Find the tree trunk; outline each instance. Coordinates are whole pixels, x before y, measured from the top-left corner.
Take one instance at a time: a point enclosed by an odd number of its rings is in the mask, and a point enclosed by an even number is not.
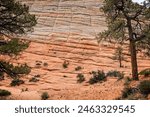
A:
[[[122,63],[120,59],[120,69],[122,67]]]
[[[138,73],[137,60],[137,55],[136,51],[135,42],[132,40],[130,40],[130,49],[131,59],[132,73],[132,77],[134,80],[138,80]]]
[[[138,72],[137,59],[137,55],[135,41],[133,35],[133,30],[131,22],[131,19],[129,18],[127,18],[127,24],[129,36],[130,43],[129,41],[130,44],[129,45],[130,49],[131,61],[132,72],[132,76],[133,80],[138,80]]]
[[[122,66],[122,60],[120,56],[119,59],[120,69]]]

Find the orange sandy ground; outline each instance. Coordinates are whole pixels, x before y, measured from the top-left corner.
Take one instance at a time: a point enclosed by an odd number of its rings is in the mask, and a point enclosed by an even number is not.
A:
[[[102,100],[115,99],[121,96],[122,91],[124,87],[124,80],[117,81],[117,78],[107,78],[106,82],[90,85],[87,82],[91,76],[89,72],[97,70],[103,70],[107,72],[111,70],[115,70],[124,71],[125,75],[130,77],[131,73],[130,60],[128,50],[128,46],[124,45],[125,50],[124,52],[126,60],[123,63],[123,68],[119,68],[119,62],[112,59],[115,49],[118,45],[104,43],[100,45],[96,44],[95,42],[91,42],[86,40],[82,40],[79,42],[69,40],[71,41],[55,41],[47,43],[40,42],[30,42],[30,46],[27,50],[17,57],[17,60],[10,60],[16,63],[27,63],[32,69],[30,74],[22,78],[26,83],[19,86],[13,87],[10,86],[11,79],[7,78],[0,82],[0,89],[6,89],[11,91],[12,95],[7,99],[24,100],[37,100],[41,99],[41,94],[44,92],[48,92],[50,100],[57,99],[69,99],[67,100],[76,99],[84,99],[82,100],[91,99]],[[146,58],[142,54],[138,54],[138,59],[139,71],[146,68],[150,68],[150,59]],[[78,73],[82,73],[85,75],[86,81],[81,84],[77,83],[77,77],[76,77]],[[40,82],[29,82],[29,78],[30,79],[36,75],[40,75]],[[66,59],[69,63],[68,68],[64,69],[62,65]],[[82,68],[80,71],[76,71],[75,68],[80,65]],[[36,65],[37,61],[41,61],[41,66]],[[48,63],[48,66],[44,66],[43,63]],[[5,59],[8,57],[1,56],[1,58]],[[27,88],[28,91],[21,91]]]

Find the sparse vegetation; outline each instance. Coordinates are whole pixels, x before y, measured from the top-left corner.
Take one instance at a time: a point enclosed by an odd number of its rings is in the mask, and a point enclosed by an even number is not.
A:
[[[150,68],[146,69],[145,69],[140,72],[139,75],[143,75],[145,77],[149,77],[150,75]]]
[[[29,31],[31,31],[36,24],[37,23],[36,20],[35,15],[30,14],[29,11],[29,7],[24,4],[21,4],[21,3],[14,0],[1,0],[0,3],[1,10],[0,11],[0,19],[3,19],[1,20],[0,21],[0,55],[7,55],[10,57],[18,55],[19,53],[27,48],[28,48],[29,44],[28,42],[20,39],[13,38],[14,34],[16,38],[17,34],[18,35],[24,34]],[[0,72],[4,73],[13,78],[18,78],[20,75],[27,74],[30,72],[29,66],[28,68],[26,64],[24,65],[15,66],[9,61],[4,61],[0,60]],[[13,82],[18,80],[13,80],[12,85],[15,83]],[[8,38],[5,38],[6,37]]]
[[[43,92],[41,96],[42,101],[43,100],[47,100],[49,98],[49,94],[47,92]]]
[[[141,93],[145,95],[146,95],[150,94],[150,80],[147,80],[140,82],[139,87]]]
[[[123,79],[124,77],[124,73],[119,71],[113,70],[115,71],[109,71],[106,76],[109,77],[107,76],[114,77],[118,77],[118,79]]]
[[[108,40],[106,41],[113,42],[111,41],[118,43],[122,45],[124,44],[128,44],[129,46],[130,57],[131,59],[132,77],[134,80],[138,80],[139,78],[138,74],[137,55],[137,49],[140,50],[144,50],[146,54],[150,53],[150,24],[149,19],[150,21],[150,14],[149,16],[150,10],[149,6],[150,2],[149,0],[147,0],[140,4],[136,3],[131,0],[105,0],[103,1],[103,5],[101,8],[105,15],[107,20],[107,26],[108,26],[107,30],[106,30],[102,32],[97,36],[99,40],[99,42],[103,40]]]
[[[31,72],[31,68],[26,64],[23,64],[25,65],[15,66],[12,70],[12,72],[16,74],[26,74],[26,75],[30,73]]]
[[[99,71],[94,72],[96,71],[93,71],[90,73],[92,76],[89,81],[90,84],[93,84],[104,81],[106,80],[106,76],[104,72],[104,71],[97,70]]]
[[[7,96],[11,95],[11,92],[7,90],[0,89],[0,96]]]
[[[144,97],[139,94],[139,89],[137,88],[130,87],[128,86],[127,88],[126,86],[122,92],[122,97],[120,99],[134,100],[141,99]]]
[[[44,62],[43,65],[45,67],[49,66],[48,65],[48,63]]]
[[[65,60],[63,64],[63,68],[68,68],[69,62],[70,61]]]
[[[36,64],[36,68],[40,68],[42,64],[42,61],[36,61],[35,66]]]
[[[150,80],[144,80],[146,81],[141,81],[139,85],[135,87],[131,87],[128,82],[126,85],[125,83],[125,87],[123,91],[122,92],[122,97],[118,98],[121,99],[135,100],[139,100],[140,98],[140,100],[145,99],[143,100],[147,99],[148,94],[150,94]],[[129,82],[131,82],[131,79],[126,80]]]
[[[38,75],[36,75],[29,80],[29,82],[38,82],[40,77],[39,73]]]
[[[75,69],[75,71],[79,71],[83,68],[81,66],[77,66]]]
[[[30,95],[25,95],[28,94],[33,93],[34,97],[39,95],[38,91],[32,93],[32,90],[41,90],[41,89],[35,89],[36,85],[32,87],[28,85],[35,83],[29,83],[30,82],[38,82],[40,76],[42,79],[42,86],[37,88],[41,88],[48,91],[46,92],[41,92],[39,97],[43,100],[58,98],[63,99],[68,98],[73,99],[77,99],[81,98],[85,99],[89,98],[98,99],[113,99],[120,94],[125,79],[117,82],[115,80],[124,78],[124,73],[115,70],[107,72],[99,70],[90,72],[91,76],[88,82],[90,84],[85,84],[85,74],[88,70],[101,68],[105,70],[116,67],[114,66],[110,56],[115,45],[113,39],[117,40],[118,45],[119,44],[125,43],[123,47],[125,47],[125,52],[129,51],[130,55],[127,54],[128,59],[130,57],[132,59],[127,61],[127,69],[124,67],[125,73],[130,74],[129,62],[131,62],[132,73],[132,77],[134,80],[138,80],[138,73],[137,58],[140,58],[141,65],[140,69],[149,65],[143,64],[142,63],[149,61],[143,57],[142,52],[141,57],[136,57],[138,50],[137,46],[142,45],[150,49],[150,8],[146,6],[150,1],[145,2],[144,6],[132,3],[132,0],[112,0],[105,0],[104,4],[90,1],[84,5],[77,5],[79,3],[86,2],[88,1],[81,1],[77,0],[76,6],[78,6],[70,10],[77,13],[83,17],[71,17],[71,20],[76,24],[81,25],[82,35],[80,34],[79,28],[75,29],[74,24],[68,24],[69,20],[68,19],[69,15],[63,13],[61,12],[66,11],[71,8],[65,7],[67,5],[55,7],[55,4],[49,2],[54,8],[48,8],[44,5],[47,1],[41,6],[52,12],[53,9],[57,12],[57,7],[62,7],[58,10],[62,13],[53,14],[52,18],[49,14],[47,18],[46,14],[38,16],[41,25],[46,26],[46,28],[42,30],[38,28],[34,34],[30,37],[35,37],[40,36],[39,39],[48,36],[49,40],[53,40],[50,43],[46,42],[38,42],[34,39],[35,42],[32,42],[31,48],[21,55],[19,60],[12,60],[11,55],[18,55],[22,50],[26,49],[29,45],[22,45],[27,43],[21,42],[15,39],[11,39],[5,40],[5,45],[0,43],[0,55],[7,55],[5,61],[5,56],[0,60],[0,80],[9,77],[13,78],[10,86],[18,86],[24,83],[24,79],[20,81],[20,77],[25,74],[29,74],[31,70],[26,64],[24,65],[18,64],[18,62],[22,63],[25,59],[32,65],[41,67],[41,69],[34,68],[31,75],[27,86],[30,88],[31,92],[21,93],[30,99]],[[33,16],[28,16],[29,8],[23,5],[19,8],[19,2],[12,4],[13,0],[2,0],[2,5],[0,19],[5,19],[0,21],[0,36],[8,35],[15,36],[22,34],[26,31],[33,30],[29,28],[35,24],[35,20]],[[139,99],[134,95],[139,94],[148,96],[150,93],[150,81],[141,81],[143,82],[135,81],[131,82],[131,78],[126,78],[124,90],[122,92],[121,99]],[[100,39],[106,38],[113,42],[110,45],[100,46],[91,40],[87,42],[91,36],[87,36],[95,34],[94,31],[89,30],[84,32],[82,28],[90,26],[92,21],[91,17],[94,17],[94,25],[99,25],[99,20],[106,18],[107,28],[108,30],[101,34]],[[120,67],[124,66],[121,62],[124,60],[123,49],[119,46],[115,52],[114,59],[120,62]],[[140,72],[139,74],[145,77],[150,77],[150,69],[147,69]],[[7,96],[11,95],[11,92],[0,89],[0,96]],[[102,13],[97,13],[97,7],[101,6],[104,11],[104,16],[99,17]],[[4,85],[1,87],[9,88],[6,83],[11,79],[0,82],[0,85]],[[87,6],[90,8],[91,2],[94,9],[88,9],[89,14],[83,14]],[[61,30],[55,30],[57,27],[56,22],[63,25]],[[56,56],[56,62],[50,61],[49,68],[45,60],[55,59]],[[103,83],[108,77],[118,77],[114,79],[108,79],[110,81]],[[27,91],[26,84],[23,86],[22,92]],[[33,8],[33,12],[40,9],[34,3],[32,4],[39,9]],[[59,20],[63,18],[67,18],[67,23]],[[37,58],[42,61],[31,63]],[[41,72],[41,76],[39,75],[31,76],[33,74]],[[12,91],[18,88],[22,88],[22,86],[20,87],[12,88],[10,91]],[[86,70],[82,70],[82,65],[86,66]],[[73,80],[77,83],[84,83],[82,84],[72,84]],[[71,30],[77,33],[66,33]],[[79,38],[80,42],[72,40],[78,38]],[[96,83],[102,83],[94,86],[90,85]],[[29,61],[28,57],[32,57],[32,61]],[[65,2],[62,4],[70,4],[70,2]],[[18,100],[18,95],[13,96]],[[95,11],[96,16],[91,15]],[[68,39],[66,44],[64,37]],[[11,12],[6,13],[9,8]],[[68,29],[63,33],[63,29]],[[72,78],[76,74],[76,79]],[[85,89],[80,90],[80,86]],[[51,31],[56,33],[49,34]],[[74,64],[78,64],[77,66],[73,67]],[[4,1],[6,5],[2,6]],[[56,21],[53,20],[56,15]],[[87,19],[86,20],[84,24],[83,19]],[[87,93],[89,93],[96,93],[93,95]],[[2,13],[3,9],[6,14]],[[67,1],[67,0],[63,0],[59,2]],[[46,31],[44,35],[42,31]],[[145,60],[141,60],[142,56]],[[58,96],[54,96],[54,94],[58,94]],[[66,28],[68,25],[70,29]],[[22,10],[23,7],[26,11]],[[50,87],[54,88],[49,90]],[[131,49],[127,49],[128,46]],[[49,48],[49,54],[47,53]],[[146,52],[146,49],[142,50]],[[141,77],[140,80],[144,80]],[[54,90],[51,93],[50,90]],[[9,24],[13,26],[6,25]],[[39,32],[43,34],[38,34]],[[27,24],[23,23],[27,22]],[[18,31],[17,27],[18,24]],[[16,63],[9,63],[14,62]]]
[[[118,46],[120,47],[117,47],[113,57],[114,60],[118,60],[119,62],[119,66],[122,67],[122,62],[125,58],[124,59],[123,51],[122,47]]]
[[[22,89],[22,92],[24,92],[28,91],[28,88],[24,88],[26,89]]]
[[[33,76],[39,78],[41,77],[38,73],[38,75]]]
[[[18,79],[13,79],[10,85],[13,86],[18,86],[25,83],[23,82],[25,81]]]
[[[29,82],[38,82],[40,80],[36,78],[38,77],[34,77],[30,79]]]
[[[7,44],[1,45],[0,48],[0,54],[15,55],[17,55],[22,51],[28,48],[29,44],[28,42],[18,41],[20,40],[15,38],[7,42]]]
[[[66,78],[68,76],[65,75],[62,77]]]
[[[37,66],[40,66],[42,64],[40,63],[36,63]]]
[[[14,65],[9,63],[9,62],[0,61],[0,66],[2,69],[3,72],[4,70],[7,74],[8,75],[13,78],[17,77],[17,78],[21,76],[22,75],[26,74],[26,75],[30,73],[31,69],[28,65],[27,67],[27,64],[15,66]]]
[[[123,91],[122,92],[122,98],[126,98],[130,95],[133,94],[132,88],[130,87],[125,87]]]
[[[81,83],[85,81],[85,78],[83,74],[79,73],[77,76],[77,83]]]

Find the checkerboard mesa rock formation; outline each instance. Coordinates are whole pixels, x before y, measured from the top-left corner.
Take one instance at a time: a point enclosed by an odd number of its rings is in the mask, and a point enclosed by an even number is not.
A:
[[[99,9],[102,5],[102,0],[17,0],[23,3],[28,5],[30,7],[30,11],[31,13],[36,15],[38,23],[34,30],[34,32],[30,33],[28,33],[27,38],[33,39],[48,40],[66,40],[75,39],[79,40],[83,38],[93,39],[98,33],[106,28],[105,19],[105,18]]]
[[[36,15],[38,23],[34,28],[34,31],[22,37],[23,38],[34,41],[30,43],[30,47],[20,55],[18,59],[13,61],[15,63],[22,63],[26,62],[32,69],[31,73],[29,75],[22,78],[26,83],[16,87],[10,87],[11,79],[6,79],[0,82],[0,88],[9,90],[13,93],[11,99],[41,99],[41,94],[46,91],[49,95],[50,99],[115,99],[120,97],[122,89],[124,88],[124,80],[119,81],[115,78],[110,78],[105,82],[92,85],[89,85],[88,81],[92,76],[88,73],[92,71],[103,70],[106,72],[113,70],[124,71],[125,74],[129,75],[131,74],[130,59],[128,48],[128,44],[123,44],[126,61],[123,61],[123,67],[120,69],[118,61],[113,60],[112,58],[115,51],[116,45],[112,43],[103,42],[102,44],[98,44],[95,36],[100,32],[106,29],[105,19],[104,15],[99,9],[102,5],[102,0],[17,0],[19,1],[28,5],[29,5],[31,13]],[[150,67],[150,59],[145,57],[140,53],[138,56],[138,60],[139,70],[145,69]],[[85,76],[86,80],[82,84],[77,83],[77,76],[80,72]],[[37,75],[39,80],[38,82],[29,82],[29,80]],[[63,68],[63,62],[68,60],[69,64],[67,68]],[[74,69],[80,66],[82,69],[78,71]]]

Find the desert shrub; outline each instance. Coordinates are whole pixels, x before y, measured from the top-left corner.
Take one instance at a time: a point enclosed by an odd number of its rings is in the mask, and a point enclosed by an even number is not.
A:
[[[41,67],[41,63],[36,63],[36,66],[34,67],[39,68]]]
[[[65,75],[62,77],[66,78],[68,76]]]
[[[139,92],[138,88],[129,87],[125,87],[123,91],[122,92],[122,99],[136,99],[138,97],[135,97],[135,94]]]
[[[36,63],[37,66],[40,66],[42,64],[40,63]]]
[[[43,100],[47,100],[49,98],[49,94],[47,92],[43,92],[41,96],[42,101]]]
[[[94,84],[99,82],[104,81],[106,80],[106,76],[104,72],[99,70],[97,72],[93,71],[89,74],[92,74],[92,76],[89,81],[90,84]]]
[[[147,98],[147,97],[141,94],[140,93],[138,88],[135,88],[128,87],[124,88],[124,90],[122,92],[122,96],[116,99],[119,100],[146,100]]]
[[[42,63],[42,61],[37,60],[34,62],[38,63]]]
[[[28,81],[31,82],[38,82],[40,80],[35,77],[32,78]]]
[[[28,88],[24,88],[26,89],[22,89],[22,92],[28,91]]]
[[[75,71],[78,71],[82,69],[82,68],[83,67],[79,66],[75,68]]]
[[[33,77],[39,78],[42,76],[38,75],[40,74],[36,75]]]
[[[2,69],[3,74],[5,71],[10,77],[15,78],[16,77],[20,77],[20,75],[22,75],[26,74],[26,75],[30,73],[31,69],[27,64],[23,64],[21,65],[15,66],[12,64],[8,62],[0,61],[0,65]]]
[[[146,69],[145,69],[140,72],[139,75],[144,75],[144,77],[146,77],[150,76],[150,68]]]
[[[9,41],[8,40],[7,44],[1,45],[0,48],[0,53],[2,54],[4,54],[13,55],[11,54],[15,55],[19,54],[19,53],[27,48],[28,48],[29,44],[28,42],[24,42],[19,40],[20,39],[13,39]]]
[[[48,65],[49,64],[45,62],[44,61],[43,66],[47,67]]]
[[[149,80],[145,80],[145,81],[140,82],[139,87],[141,93],[146,95],[150,93],[150,81]]]
[[[28,91],[28,88],[25,88],[25,91]]]
[[[123,79],[124,77],[124,73],[119,71],[113,70],[115,71],[109,71],[107,74],[107,76],[114,77],[118,77],[118,79]]]
[[[120,65],[121,68],[122,66],[122,62],[125,58],[124,59],[123,48],[119,46],[120,47],[117,47],[113,57],[114,60],[118,60],[118,61]]]
[[[42,64],[42,61],[38,61],[38,59],[35,64],[36,66],[34,67],[40,68]]]
[[[7,90],[0,89],[0,96],[7,96],[11,95],[11,92]]]
[[[68,68],[69,62],[70,61],[65,60],[63,64],[63,68]]]
[[[23,82],[25,81],[18,79],[13,79],[10,85],[13,86],[18,86],[25,83]]]
[[[79,73],[77,76],[77,83],[81,83],[85,81],[85,78],[83,74]]]
[[[29,82],[38,82],[40,80],[37,78],[41,78],[40,77],[39,73],[38,75],[36,75],[29,80]]]
[[[26,74],[26,75],[30,73],[31,72],[31,68],[26,64],[23,64],[25,65],[15,66],[12,70],[12,72],[16,74]]]
[[[122,92],[122,98],[126,98],[133,93],[132,90],[132,88],[126,87],[125,87]]]

